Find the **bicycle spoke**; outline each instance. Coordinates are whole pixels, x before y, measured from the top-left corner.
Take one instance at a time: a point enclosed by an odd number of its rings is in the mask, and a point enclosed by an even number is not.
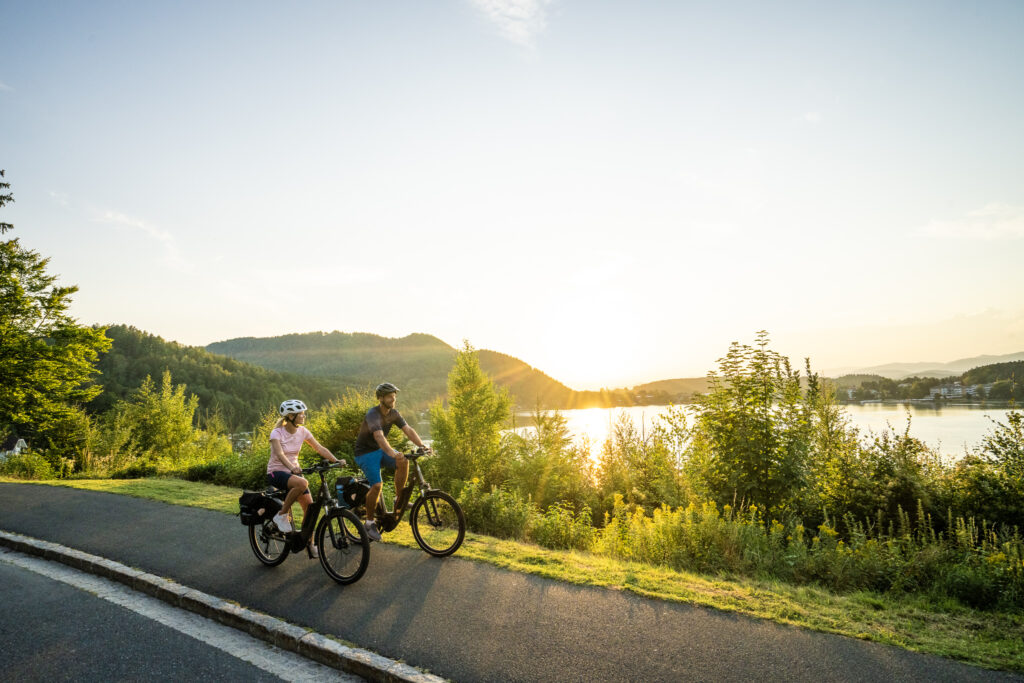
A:
[[[335,511],[320,521],[317,531],[317,541],[319,548],[321,564],[330,577],[342,584],[351,583],[359,579],[365,571],[369,560],[369,542],[361,525],[352,513]]]
[[[414,537],[421,548],[432,555],[445,556],[455,552],[461,544],[465,534],[465,518],[456,501],[444,492],[432,491],[418,501],[413,510],[410,521]]]

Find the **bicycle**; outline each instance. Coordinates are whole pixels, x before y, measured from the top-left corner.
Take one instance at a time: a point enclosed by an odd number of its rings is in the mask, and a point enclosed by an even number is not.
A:
[[[323,462],[301,470],[303,474],[319,474],[321,487],[316,498],[307,508],[300,530],[286,533],[280,531],[272,520],[273,514],[264,514],[258,522],[249,526],[249,540],[254,553],[260,562],[271,567],[280,565],[290,552],[297,553],[305,548],[313,556],[307,545],[312,537],[318,547],[321,566],[332,579],[345,586],[360,579],[367,569],[370,553],[368,536],[359,518],[333,496],[325,480],[325,473],[329,470],[345,467],[342,463]],[[278,507],[288,493],[284,490],[268,488],[264,494],[278,501]],[[325,515],[320,518],[320,511],[326,507]]]
[[[382,490],[377,502],[375,515],[379,530],[384,533],[394,530],[401,521],[415,488],[419,487],[420,493],[411,507],[409,523],[416,542],[428,554],[438,557],[446,557],[457,551],[465,537],[466,524],[464,512],[454,498],[446,492],[432,488],[423,475],[417,460],[428,453],[421,448],[403,455],[410,461],[410,471],[406,486],[397,494],[393,512],[387,511]],[[351,478],[348,485],[362,488],[362,496],[354,501],[345,500],[359,517],[365,516],[365,492],[370,487],[366,478]],[[346,495],[352,489],[345,488]]]

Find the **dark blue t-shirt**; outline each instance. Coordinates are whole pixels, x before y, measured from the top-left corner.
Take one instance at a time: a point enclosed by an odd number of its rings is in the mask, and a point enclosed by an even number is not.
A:
[[[393,409],[385,416],[381,414],[380,406],[373,406],[366,414],[360,428],[355,444],[354,455],[358,457],[379,449],[380,448],[373,435],[375,431],[381,430],[386,439],[393,425],[403,428],[408,424],[397,410]]]

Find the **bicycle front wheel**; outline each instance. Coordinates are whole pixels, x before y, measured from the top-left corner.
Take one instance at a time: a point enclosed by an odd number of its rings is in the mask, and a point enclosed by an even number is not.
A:
[[[315,535],[321,565],[327,574],[338,583],[345,585],[353,583],[361,578],[368,567],[370,552],[370,541],[363,526],[353,512],[346,509],[331,510],[319,523]]]
[[[278,566],[285,560],[289,552],[288,544],[285,537],[271,520],[267,520],[258,524],[250,525],[248,529],[249,540],[253,551],[259,561],[267,566]]]
[[[415,540],[424,551],[434,556],[441,557],[452,555],[461,545],[465,535],[466,523],[463,511],[453,497],[443,491],[429,491],[418,499],[411,510],[410,523]]]

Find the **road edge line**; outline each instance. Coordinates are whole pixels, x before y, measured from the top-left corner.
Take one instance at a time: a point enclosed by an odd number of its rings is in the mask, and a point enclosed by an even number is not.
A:
[[[179,608],[184,609],[244,632],[268,643],[340,670],[380,683],[442,683],[445,679],[363,649],[347,646],[326,636],[153,574],[132,568],[117,562],[58,544],[0,529],[0,545],[21,552],[64,564],[73,568],[113,580]]]

